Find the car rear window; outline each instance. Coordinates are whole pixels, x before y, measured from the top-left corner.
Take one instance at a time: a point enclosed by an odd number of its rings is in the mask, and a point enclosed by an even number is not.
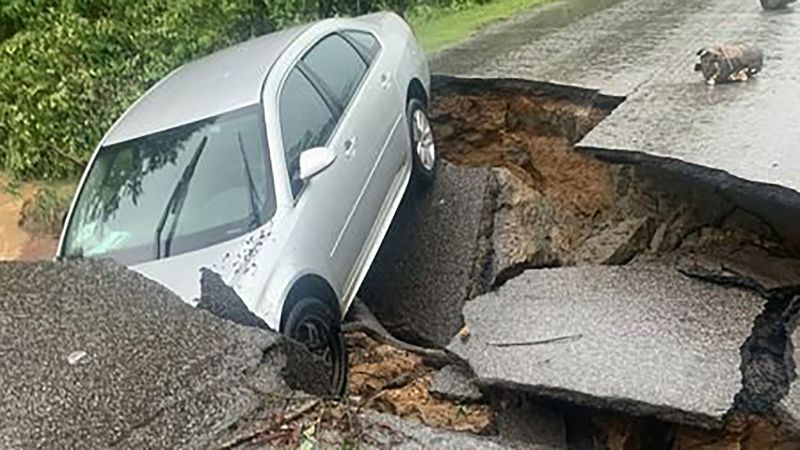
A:
[[[133,264],[156,259],[158,244],[161,258],[198,249],[237,237],[268,221],[275,212],[276,203],[264,129],[263,115],[259,107],[254,106],[147,136],[101,148],[93,163],[82,188],[66,234],[64,256],[111,257],[125,264]],[[168,205],[181,179],[189,175],[179,204]],[[162,217],[166,217],[160,239],[156,236]],[[190,174],[187,168],[196,156],[194,171]],[[165,243],[171,233],[172,237],[168,252]]]

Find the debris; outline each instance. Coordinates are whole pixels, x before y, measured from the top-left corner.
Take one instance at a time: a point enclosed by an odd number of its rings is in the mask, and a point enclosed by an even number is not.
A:
[[[471,333],[468,326],[464,325],[460,331],[459,330],[459,335],[462,340],[463,341],[464,341],[468,340],[471,334]]]
[[[579,263],[594,262],[607,265],[620,265],[628,263],[639,253],[648,248],[652,235],[652,221],[648,216],[638,218],[632,218],[613,225],[588,238],[576,251],[575,261]]]
[[[351,305],[347,316],[347,320],[342,326],[342,331],[346,333],[359,332],[364,333],[374,339],[402,350],[417,354],[430,363],[442,365],[452,362],[453,356],[440,349],[432,349],[407,343],[400,340],[391,335],[375,317],[367,306],[357,298]]]
[[[209,312],[214,315],[241,325],[269,330],[271,329],[264,320],[257,316],[248,308],[244,302],[230,286],[226,285],[219,274],[206,267],[201,270],[201,295],[197,302],[196,307]]]
[[[246,434],[239,435],[234,439],[220,445],[219,448],[224,449],[228,449],[235,448],[252,440],[270,431],[278,429],[300,418],[316,408],[320,405],[321,399],[313,399],[306,402],[299,407],[286,414],[281,414],[277,420],[264,423],[259,426],[249,429]]]
[[[71,353],[67,356],[67,360],[68,364],[72,365],[76,365],[80,363],[87,355],[88,354],[84,351],[76,351]]]
[[[548,447],[528,446],[507,442],[500,438],[483,436],[465,432],[457,432],[428,426],[415,421],[405,420],[385,413],[367,412],[359,418],[362,431],[359,436],[361,442],[357,448],[380,449],[416,450],[424,448],[471,450],[504,450],[517,448],[521,449],[544,450]],[[338,447],[342,440],[340,436],[334,436],[325,441]]]
[[[433,374],[431,384],[429,389],[430,393],[437,397],[452,400],[459,402],[476,402],[481,400],[483,396],[480,390],[473,382],[474,374],[468,374],[465,368],[455,365],[448,365]]]
[[[529,346],[542,345],[554,343],[565,343],[574,342],[582,338],[583,334],[574,334],[552,338],[530,341],[504,342],[488,342],[487,345],[498,347],[512,347]]]
[[[750,246],[731,249],[718,249],[698,254],[692,253],[682,256],[678,262],[678,267],[680,271],[688,275],[718,283],[735,285],[753,288],[766,295],[784,292],[795,292],[800,291],[800,259],[772,255],[764,249]]]
[[[359,404],[374,410],[391,413],[406,419],[418,420],[428,425],[455,430],[478,432],[483,432],[492,424],[492,409],[487,405],[474,402],[459,403],[445,399],[432,396],[428,390],[431,383],[430,368],[422,364],[422,359],[416,355],[385,344],[381,344],[360,333],[348,334],[348,349],[350,353],[350,373],[348,391],[351,395],[364,399]]]

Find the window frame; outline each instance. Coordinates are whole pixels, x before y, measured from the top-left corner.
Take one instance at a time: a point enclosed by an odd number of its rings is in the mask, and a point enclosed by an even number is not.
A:
[[[384,47],[382,43],[374,33],[365,30],[351,29],[344,29],[339,32],[340,35],[354,47],[368,66],[368,70],[379,57],[382,54]],[[369,55],[368,50],[364,48],[362,44],[352,37],[351,33],[356,33],[365,34],[371,37],[377,43],[377,50],[374,55]]]

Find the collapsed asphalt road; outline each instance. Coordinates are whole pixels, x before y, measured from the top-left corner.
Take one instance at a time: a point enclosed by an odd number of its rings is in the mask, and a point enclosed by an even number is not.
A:
[[[486,389],[509,388],[604,409],[659,416],[672,421],[736,431],[715,442],[722,447],[733,440],[746,448],[795,448],[776,435],[797,434],[797,389],[795,362],[797,311],[800,198],[795,180],[796,102],[796,55],[791,49],[800,37],[796,11],[764,12],[756,1],[575,1],[554,3],[490,28],[475,39],[434,57],[433,66],[437,72],[467,76],[470,80],[442,79],[432,110],[440,151],[456,167],[444,169],[450,173],[469,166],[483,188],[483,207],[450,205],[449,220],[433,221],[420,229],[424,243],[430,225],[445,227],[452,222],[471,228],[457,247],[444,251],[425,247],[426,262],[390,256],[389,274],[396,267],[442,268],[471,260],[468,295],[425,297],[437,304],[434,310],[467,308],[466,316],[442,328],[463,331],[450,345],[474,364],[476,381]],[[639,319],[623,302],[611,313],[570,317],[576,341],[537,334],[538,327],[556,327],[528,303],[538,301],[535,283],[527,291],[505,289],[526,279],[541,280],[540,269],[554,280],[571,280],[578,291],[605,278],[595,265],[629,265],[658,268],[678,286],[689,276],[712,291],[707,298],[719,298],[718,315],[729,313],[726,297],[741,298],[727,330],[737,330],[735,336],[719,335],[727,344],[693,332],[680,340],[683,349],[670,352],[670,339],[656,340],[640,356],[644,362],[663,353],[677,359],[650,374],[673,382],[664,392],[632,389],[625,396],[603,385],[590,386],[571,374],[569,353],[543,359],[561,370],[523,366],[513,348],[492,348],[479,338],[465,343],[462,337],[496,332],[505,327],[497,317],[513,319],[544,344],[532,348],[580,348],[594,354],[574,356],[576,367],[591,361],[625,361],[611,344],[589,351],[590,344],[604,336],[635,337]],[[766,51],[765,71],[750,83],[709,87],[691,71],[697,49],[713,43],[738,40],[753,43]],[[417,296],[420,285],[394,291],[390,282],[373,301],[386,320],[415,324],[429,309],[420,301],[411,317],[386,304]],[[577,302],[576,311],[604,311],[592,303],[624,297],[625,287],[562,300],[569,290],[554,289],[544,297],[555,306]],[[695,363],[685,397],[664,402],[674,384]],[[427,330],[401,330],[408,338],[441,345]],[[689,295],[697,304],[676,322],[704,316],[706,303]],[[608,381],[611,387],[641,383],[634,371]],[[652,334],[674,337],[670,320],[652,324]],[[663,439],[676,449],[695,441],[687,434]],[[449,188],[441,186],[427,205],[443,204]],[[496,299],[519,304],[513,312],[493,309]],[[660,297],[659,302],[685,304],[678,293]],[[608,370],[589,364],[587,371],[601,380]],[[765,422],[782,426],[755,439]],[[580,158],[577,149],[611,164]],[[604,333],[606,317],[617,325],[612,333]],[[504,356],[513,362],[512,368],[500,373]],[[708,369],[695,359],[709,352]],[[698,330],[714,329],[713,323],[698,322]],[[484,290],[492,293],[470,301]]]
[[[413,355],[377,346],[351,357],[356,368],[351,387],[360,405],[438,426],[493,435],[488,437],[439,431],[378,414],[355,412],[301,392],[303,379],[276,370],[306,367],[288,356],[306,354],[272,332],[241,328],[193,309],[120,269],[69,269],[47,264],[25,276],[14,266],[0,280],[6,285],[27,279],[28,287],[4,294],[2,379],[14,380],[2,403],[1,445],[11,447],[73,439],[89,444],[219,446],[296,445],[314,425],[326,428],[314,438],[337,444],[352,437],[338,427],[356,417],[359,441],[373,447],[434,445],[444,448],[798,448],[800,385],[796,378],[799,262],[796,219],[790,165],[769,166],[770,180],[738,171],[747,160],[764,170],[764,153],[708,152],[712,159],[680,162],[659,157],[679,129],[650,135],[659,125],[654,111],[678,112],[684,123],[696,116],[675,106],[694,94],[693,106],[709,106],[696,126],[725,132],[728,107],[741,112],[744,103],[776,97],[767,84],[740,85],[701,96],[709,88],[678,73],[698,37],[732,38],[749,33],[763,40],[777,37],[776,52],[792,41],[794,15],[764,15],[755,2],[577,0],[555,3],[517,19],[439,57],[433,66],[451,73],[502,77],[507,79],[438,78],[430,110],[444,164],[432,191],[408,196],[361,294],[392,333],[419,344],[449,347],[462,361],[435,374]],[[785,111],[752,148],[786,149],[792,104],[778,102]],[[54,325],[35,337],[15,329],[33,329],[34,318]],[[794,81],[779,62],[774,76],[783,90]],[[750,123],[736,123],[738,136],[772,115],[762,114]],[[243,312],[225,318],[259,327],[259,322]],[[80,289],[71,283],[95,272]],[[219,314],[213,298],[205,308]],[[129,276],[137,289],[126,289]]]
[[[795,380],[792,339],[798,309],[791,302],[800,280],[800,266],[790,232],[782,224],[763,217],[726,197],[716,185],[651,166],[608,165],[576,150],[574,144],[604,120],[623,100],[595,91],[520,80],[441,78],[435,79],[436,95],[430,110],[440,152],[447,161],[432,191],[406,201],[406,220],[397,222],[368,280],[381,283],[374,289],[368,282],[361,294],[392,332],[421,344],[445,346],[458,354],[472,370],[465,380],[450,373],[435,378],[430,390],[470,402],[475,397],[475,384],[492,399],[499,390],[615,413],[661,419],[660,422],[720,430],[719,445],[763,429],[762,419],[746,419],[738,438],[731,437],[741,417],[765,418],[766,423],[781,424],[755,439],[759,447],[777,447],[791,438],[799,417],[793,413]],[[693,433],[673,425],[658,443],[691,442]],[[593,428],[574,424],[574,413],[563,412],[566,429]],[[607,429],[594,440],[608,441]],[[457,230],[449,239],[444,230]]]

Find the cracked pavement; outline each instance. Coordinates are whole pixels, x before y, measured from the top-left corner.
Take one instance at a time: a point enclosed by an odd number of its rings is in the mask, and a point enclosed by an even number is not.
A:
[[[712,244],[708,232],[685,232],[663,239],[664,233],[703,228],[699,222],[658,218],[648,224],[644,215],[612,223],[583,242],[600,250],[587,259],[575,252],[572,260],[539,258],[537,264],[523,264],[497,292],[485,295],[465,305],[465,323],[472,333],[503,333],[500,317],[519,324],[513,331],[522,337],[540,330],[523,322],[558,331],[559,327],[547,322],[572,304],[572,316],[564,319],[579,339],[568,346],[584,350],[573,364],[551,372],[550,366],[526,366],[527,352],[517,347],[499,348],[454,339],[449,349],[461,349],[485,384],[508,384],[549,396],[711,427],[722,427],[726,412],[777,410],[788,427],[796,426],[798,401],[794,363],[796,316],[788,299],[797,292],[800,207],[794,146],[800,136],[793,124],[800,85],[796,76],[800,15],[794,10],[764,13],[758,3],[733,0],[574,1],[553,3],[487,28],[480,36],[433,57],[434,72],[464,77],[478,84],[516,78],[554,83],[566,90],[595,90],[597,97],[610,96],[624,101],[575,143],[575,148],[612,165],[631,164],[640,172],[676,174],[673,183],[701,186],[716,200],[757,219],[735,220],[749,230],[767,226],[758,239]],[[680,352],[667,341],[656,340],[638,354],[653,380],[637,380],[639,371],[618,374],[619,367],[591,366],[590,361],[627,361],[618,349],[636,345],[637,334],[624,331],[640,327],[636,298],[623,283],[613,289],[592,285],[602,282],[604,269],[595,264],[625,264],[648,259],[663,264],[660,283],[654,275],[653,289],[639,296],[654,295],[654,309],[687,295],[687,316],[706,321],[712,331],[720,317],[703,316],[709,298],[720,301],[716,315],[732,321],[719,336],[689,333]],[[764,71],[748,83],[708,86],[692,70],[698,48],[725,41],[744,41],[763,48],[766,58]],[[607,333],[619,332],[634,342],[617,339],[589,349],[584,336],[604,332],[616,318],[627,318]],[[671,336],[676,323],[651,323],[654,333]],[[581,378],[583,364],[601,383],[592,384]],[[512,307],[505,311],[487,298],[503,297]],[[705,297],[689,299],[698,286],[705,286]],[[729,296],[735,306],[731,312],[722,307]],[[641,240],[657,251],[647,257]],[[578,264],[576,268],[541,269],[565,264]],[[574,292],[579,285],[601,290]],[[533,279],[527,292],[517,284]],[[553,352],[556,363],[570,357]],[[659,291],[673,285],[687,291]],[[543,242],[558,242],[552,232]],[[517,286],[521,292],[510,293],[507,286]],[[614,244],[621,234],[626,246]],[[708,224],[722,223],[708,215]],[[609,298],[595,305],[605,291]],[[671,363],[658,368],[659,358]],[[633,359],[621,367],[634,368]],[[731,289],[730,284],[753,290]],[[687,243],[700,244],[689,251]]]

